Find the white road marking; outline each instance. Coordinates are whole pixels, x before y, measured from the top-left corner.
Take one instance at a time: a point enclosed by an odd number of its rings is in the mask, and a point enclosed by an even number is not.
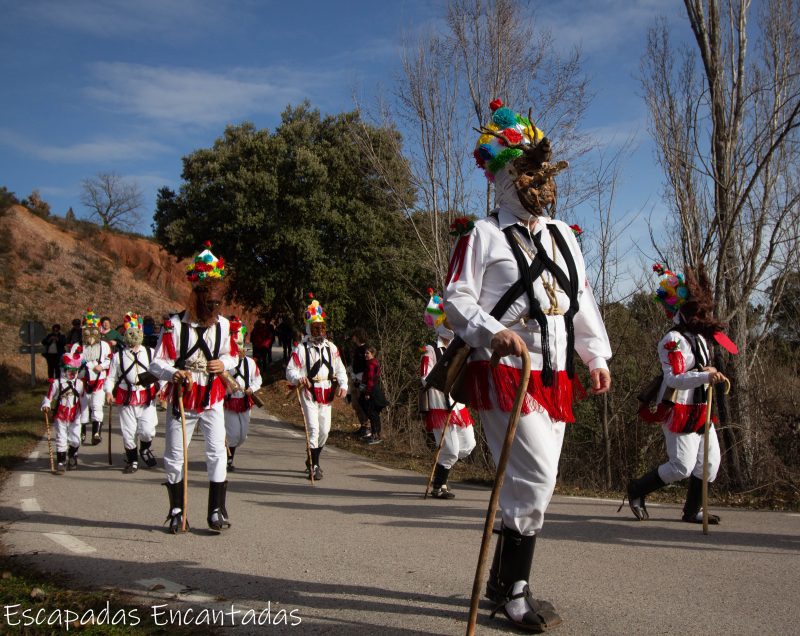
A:
[[[44,536],[72,552],[79,554],[89,554],[97,551],[95,548],[76,538],[66,533],[43,533]]]
[[[21,508],[22,512],[41,512],[41,508],[35,498],[29,498],[20,500]]]
[[[372,468],[382,470],[388,472],[393,472],[393,469],[378,465],[367,462],[359,462],[363,465]]]
[[[29,488],[33,487],[34,483],[34,473],[20,473],[20,479],[19,484],[20,488]]]
[[[795,517],[800,517],[800,514],[796,513],[788,513],[788,516]]]

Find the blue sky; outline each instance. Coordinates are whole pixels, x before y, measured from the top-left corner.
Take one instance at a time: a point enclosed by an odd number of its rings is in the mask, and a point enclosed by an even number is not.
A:
[[[284,106],[307,98],[324,113],[352,110],[354,89],[367,102],[379,91],[389,92],[398,72],[402,38],[442,21],[445,2],[308,1],[154,0],[0,0],[0,64],[4,86],[0,115],[0,182],[22,198],[36,188],[60,216],[71,206],[81,216],[81,180],[101,172],[116,172],[139,183],[148,201],[140,231],[148,233],[157,188],[180,186],[181,157],[197,148],[210,146],[227,124],[248,120],[260,127],[274,127]],[[523,5],[536,16],[536,25],[551,28],[561,47],[581,46],[595,98],[584,125],[609,147],[635,135],[639,148],[627,163],[616,206],[618,216],[659,207],[660,180],[647,131],[647,113],[635,78],[648,30],[657,15],[664,15],[680,39],[690,34],[682,3],[657,0],[556,0]],[[591,209],[581,210],[578,220],[591,226]]]

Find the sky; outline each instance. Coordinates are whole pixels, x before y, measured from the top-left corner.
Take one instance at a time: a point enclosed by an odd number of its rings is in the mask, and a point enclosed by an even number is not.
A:
[[[364,104],[390,91],[399,73],[403,39],[441,24],[447,2],[443,0],[351,1],[187,0],[0,0],[0,67],[4,90],[0,102],[0,183],[22,199],[36,189],[59,216],[71,206],[79,217],[87,213],[80,203],[81,180],[112,171],[140,185],[147,201],[137,230],[149,235],[158,187],[180,188],[181,158],[199,148],[211,146],[227,125],[250,120],[258,127],[274,128],[284,107],[307,99],[325,114],[352,110],[354,92]],[[627,231],[634,244],[646,243],[646,216],[664,213],[660,197],[662,179],[647,131],[647,112],[636,77],[648,30],[658,16],[664,16],[677,39],[690,37],[682,2],[657,0],[554,0],[520,4],[534,16],[537,27],[550,28],[563,52],[579,45],[594,98],[583,125],[609,151],[632,136],[637,147],[626,162],[614,210],[618,219],[638,218]],[[576,220],[592,227],[592,209],[584,206]]]

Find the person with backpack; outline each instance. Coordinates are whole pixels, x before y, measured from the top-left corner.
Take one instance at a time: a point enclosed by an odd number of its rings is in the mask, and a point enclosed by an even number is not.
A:
[[[187,447],[197,426],[204,435],[206,467],[209,482],[207,523],[212,532],[219,533],[231,526],[226,505],[227,481],[227,459],[225,447],[225,423],[223,409],[225,386],[220,374],[235,368],[238,349],[235,340],[231,338],[229,321],[219,311],[224,295],[225,262],[210,251],[211,243],[206,241],[203,250],[195,256],[185,274],[192,287],[187,309],[168,318],[161,332],[153,361],[148,370],[160,380],[169,382],[167,393],[171,406],[167,411],[164,458],[169,504],[169,531],[175,535],[182,528],[184,515],[183,496],[184,465],[183,436],[184,432],[179,405],[179,394],[185,414],[185,432]]]
[[[502,612],[514,626],[531,631],[545,631],[563,622],[551,604],[534,598],[528,583],[538,534],[555,487],[559,460],[566,424],[574,421],[573,397],[583,391],[574,370],[575,352],[589,368],[593,394],[608,392],[612,380],[606,364],[612,352],[603,322],[589,285],[579,243],[569,225],[549,217],[556,205],[555,175],[567,167],[566,161],[552,162],[550,143],[528,118],[505,107],[499,99],[490,103],[491,121],[482,128],[473,156],[494,186],[496,209],[484,219],[460,218],[451,225],[456,241],[446,277],[444,309],[453,331],[472,350],[466,366],[465,385],[471,405],[478,411],[495,464],[499,459],[521,377],[522,357],[526,351],[532,361],[529,382],[499,497],[502,525],[485,593],[497,612]]]
[[[441,451],[435,467],[432,484],[431,496],[438,499],[453,499],[456,495],[451,492],[447,484],[449,473],[456,461],[466,458],[476,446],[473,423],[470,413],[464,404],[454,402],[450,396],[432,387],[428,387],[426,398],[427,409],[424,414],[426,431],[433,434],[437,447],[442,442]],[[427,386],[426,378],[455,336],[448,325],[443,306],[443,299],[433,289],[429,289],[430,299],[424,311],[424,323],[435,331],[437,341],[435,345],[426,345],[420,362],[420,376],[423,387]],[[443,443],[441,440],[443,432],[445,436]],[[444,429],[447,423],[447,430],[445,434]]]
[[[254,403],[252,395],[261,388],[262,382],[261,374],[255,360],[245,355],[245,339],[246,329],[239,319],[235,317],[230,322],[231,335],[235,337],[238,350],[238,361],[236,366],[230,373],[233,380],[238,384],[240,389],[232,392],[230,386],[226,391],[224,402],[224,409],[226,436],[228,451],[227,472],[234,472],[234,457],[237,449],[246,440],[249,428],[251,413]]]
[[[122,335],[125,347],[117,350],[112,359],[108,377],[105,384],[106,404],[117,404],[119,421],[125,452],[125,467],[122,473],[129,474],[138,471],[137,436],[139,441],[138,453],[145,465],[149,468],[155,467],[157,461],[151,450],[152,441],[155,436],[157,423],[156,396],[159,387],[155,377],[148,371],[154,357],[153,349],[143,344],[144,333],[142,320],[137,314],[130,312],[123,318]]]
[[[627,484],[627,497],[632,514],[641,522],[650,518],[644,497],[667,484],[690,478],[681,520],[690,523],[703,523],[703,516],[701,507],[704,457],[704,428],[706,420],[708,392],[713,384],[726,382],[728,378],[711,364],[712,358],[711,342],[716,341],[733,353],[738,351],[722,332],[724,325],[714,316],[711,286],[702,264],[697,270],[687,269],[685,276],[673,273],[658,263],[652,269],[661,279],[653,299],[660,304],[673,325],[656,346],[662,373],[660,387],[652,406],[644,403],[638,413],[643,420],[661,424],[669,460]],[[721,453],[713,422],[710,427],[708,452],[709,482],[714,482],[720,465]],[[718,525],[720,517],[709,513],[707,522]]]
[[[311,460],[306,459],[309,477],[317,480],[322,479],[323,473],[320,463],[320,456],[328,437],[331,424],[331,405],[335,395],[343,399],[347,393],[348,383],[347,373],[336,345],[327,339],[326,315],[320,303],[309,294],[311,301],[305,312],[306,337],[294,347],[286,369],[286,380],[292,388],[299,388],[300,401],[308,431]],[[334,378],[338,384],[338,389],[334,389],[333,382]]]

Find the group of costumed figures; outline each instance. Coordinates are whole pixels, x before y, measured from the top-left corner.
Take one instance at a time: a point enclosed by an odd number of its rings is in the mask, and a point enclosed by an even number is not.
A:
[[[531,121],[495,100],[490,123],[481,129],[474,157],[494,186],[496,209],[481,220],[458,219],[453,225],[456,239],[442,296],[430,289],[423,320],[435,332],[436,342],[425,347],[420,366],[426,430],[434,435],[438,448],[429,486],[432,497],[445,501],[456,497],[446,482],[455,463],[470,454],[476,443],[468,404],[477,413],[498,471],[500,526],[484,595],[516,627],[535,632],[548,631],[562,622],[552,603],[534,598],[529,585],[536,543],[555,487],[565,427],[574,421],[573,400],[586,394],[575,372],[575,353],[589,369],[590,392],[598,396],[611,388],[609,339],[589,283],[576,230],[551,216],[556,203],[555,176],[569,166],[565,161],[552,162],[550,142]],[[169,500],[168,529],[175,534],[186,527],[184,489],[186,447],[196,426],[203,431],[209,488],[207,522],[211,529],[219,532],[231,525],[226,505],[227,477],[236,449],[245,439],[255,392],[262,385],[258,366],[244,354],[242,325],[218,315],[223,295],[224,264],[206,248],[187,270],[193,288],[187,309],[166,321],[154,352],[141,345],[141,324],[133,313],[125,317],[125,349],[114,355],[93,337],[94,316],[86,315],[83,351],[72,351],[63,357],[66,374],[52,384],[42,408],[58,403],[55,418],[59,471],[77,464],[80,422],[93,422],[92,441],[98,440],[103,400],[95,397],[102,388],[119,409],[128,471],[136,470],[137,451],[148,466],[156,464],[150,448],[157,419],[153,405],[158,383],[167,402],[164,462]],[[627,485],[627,499],[635,519],[648,520],[645,496],[667,484],[690,478],[682,521],[700,524],[703,471],[713,483],[720,465],[720,450],[709,410],[711,387],[728,379],[711,365],[714,341],[733,353],[737,350],[714,315],[710,286],[702,264],[679,275],[659,265],[653,268],[660,278],[654,297],[673,323],[656,348],[662,372],[640,415],[663,428],[668,460]],[[306,310],[306,337],[295,346],[286,369],[286,380],[297,393],[308,435],[306,467],[309,479],[322,479],[321,456],[331,427],[331,402],[351,391],[378,397],[363,380],[368,373],[360,367],[349,377],[336,346],[327,339],[326,315],[315,299]],[[376,440],[380,441],[379,409],[360,399],[362,432],[368,414]],[[486,528],[490,531],[495,511],[490,507]],[[707,515],[709,523],[719,523],[719,516]]]

